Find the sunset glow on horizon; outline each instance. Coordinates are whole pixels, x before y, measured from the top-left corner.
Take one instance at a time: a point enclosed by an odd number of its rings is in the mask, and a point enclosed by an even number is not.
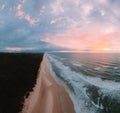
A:
[[[116,37],[117,37],[117,34],[119,37],[119,33],[116,33],[112,32],[108,33],[108,31],[106,34],[106,30],[104,33],[104,31],[102,32],[98,30],[98,31],[96,30],[90,31],[86,33],[83,31],[84,32],[79,32],[78,29],[77,30],[73,30],[67,31],[67,32],[63,34],[59,34],[51,36],[50,34],[50,36],[48,35],[44,40],[45,42],[55,45],[67,48],[76,50],[89,51],[113,51],[118,50],[119,53],[119,49],[120,47],[118,44],[118,48],[115,48],[115,47],[114,43],[119,44],[119,42],[114,42]],[[87,27],[86,29],[88,29]]]

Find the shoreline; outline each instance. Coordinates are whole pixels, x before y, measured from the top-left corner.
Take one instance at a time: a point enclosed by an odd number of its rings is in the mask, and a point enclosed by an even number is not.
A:
[[[39,69],[39,73],[38,78],[36,84],[36,85],[33,90],[34,91],[30,93],[30,95],[25,101],[23,109],[21,113],[75,113],[74,107],[72,102],[69,96],[63,87],[58,84],[51,75],[49,68],[47,64],[46,59],[47,58],[43,57],[43,60]]]

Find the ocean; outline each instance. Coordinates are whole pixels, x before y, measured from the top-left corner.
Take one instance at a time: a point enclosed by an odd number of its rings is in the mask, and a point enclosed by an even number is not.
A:
[[[120,53],[47,53],[45,55],[47,59],[51,72],[53,76],[57,81],[60,84],[64,87],[70,96],[73,102],[76,113],[120,113]]]

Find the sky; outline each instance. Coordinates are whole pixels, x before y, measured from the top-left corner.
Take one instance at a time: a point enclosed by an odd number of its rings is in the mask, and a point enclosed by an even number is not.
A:
[[[120,0],[0,0],[0,52],[30,51],[54,51],[60,50],[89,51],[105,51],[120,52]]]

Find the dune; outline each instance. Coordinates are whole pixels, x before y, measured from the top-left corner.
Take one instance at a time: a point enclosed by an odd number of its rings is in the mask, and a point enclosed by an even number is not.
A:
[[[46,58],[44,57],[40,67],[38,76],[35,87],[34,88],[33,92],[31,92],[29,96],[25,101],[23,109],[21,113],[75,113],[74,107],[72,102],[69,96],[65,90],[62,86],[58,84],[52,76],[50,72],[49,68],[47,64]]]

